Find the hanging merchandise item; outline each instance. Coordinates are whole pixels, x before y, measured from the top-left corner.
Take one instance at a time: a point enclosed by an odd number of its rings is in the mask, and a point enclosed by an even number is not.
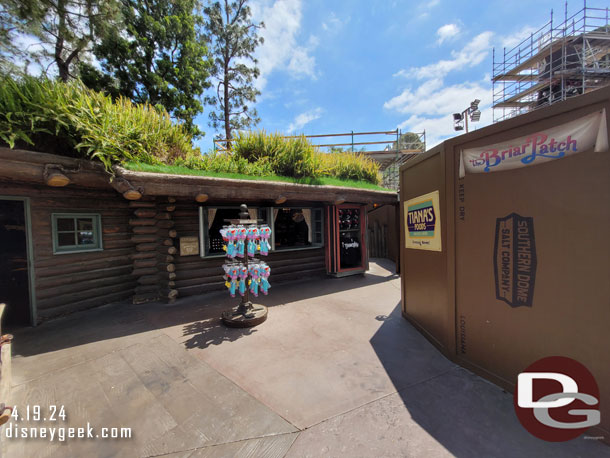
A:
[[[267,256],[271,248],[271,246],[269,242],[271,234],[271,229],[268,225],[264,225],[259,228],[260,240],[260,255]]]
[[[248,269],[245,265],[241,264],[239,264],[239,284],[238,289],[240,296],[244,296],[246,291],[246,283],[248,276]]]
[[[268,265],[264,262],[259,262],[260,289],[263,295],[268,295],[268,289],[271,287],[269,283],[268,279],[270,275],[270,269]]]
[[[236,249],[237,231],[235,226],[229,226],[227,229],[227,236],[228,240],[227,247],[227,256],[230,258],[234,258],[236,255]]]
[[[257,242],[259,237],[259,229],[255,226],[250,226],[247,230],[247,237],[248,241],[247,248],[247,252],[248,256],[253,257],[255,256],[258,246]]]
[[[250,264],[249,267],[249,273],[251,278],[250,283],[250,292],[256,297],[258,297],[258,293],[260,281],[259,276],[259,264]]]
[[[229,265],[227,270],[227,274],[228,280],[226,284],[229,290],[231,297],[235,297],[235,295],[238,283],[239,269],[237,265]]]
[[[245,251],[245,243],[247,234],[247,230],[244,226],[240,225],[236,227],[236,256],[242,258],[244,257]]]
[[[223,243],[223,248],[222,246],[223,251],[228,254],[228,244],[229,240],[228,235],[228,229],[226,226],[222,228],[219,231],[222,237]]]

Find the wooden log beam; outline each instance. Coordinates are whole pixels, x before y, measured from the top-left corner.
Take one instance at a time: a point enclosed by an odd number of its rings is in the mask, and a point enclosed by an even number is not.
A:
[[[140,200],[138,201],[130,201],[128,205],[131,208],[154,208],[156,207],[156,203],[152,201],[146,201]]]
[[[175,223],[173,220],[153,220],[156,221],[157,228],[164,228],[169,229],[174,227]]]
[[[154,218],[157,214],[157,213],[156,209],[152,208],[139,208],[134,211],[135,215],[140,218]]]
[[[68,185],[71,180],[65,175],[56,169],[50,169],[44,174],[45,181],[48,186],[57,187],[63,187]]]
[[[168,238],[161,241],[161,244],[165,246],[172,246],[174,245],[174,241],[170,238]]]
[[[167,254],[159,254],[157,257],[158,261],[161,263],[172,263],[174,260],[174,256]]]
[[[130,254],[129,257],[132,260],[144,259],[155,258],[157,255],[156,251],[144,251],[146,252],[141,252]]]
[[[138,283],[142,285],[154,285],[158,284],[159,280],[159,278],[155,275],[147,275],[143,276],[140,276],[137,280]]]
[[[155,243],[141,243],[136,245],[136,250],[140,252],[148,252],[156,250],[158,245]]]
[[[132,226],[154,226],[157,224],[157,220],[153,219],[149,219],[138,218],[134,219],[130,219],[129,221],[129,225]]]
[[[163,254],[175,255],[177,252],[177,251],[176,247],[173,246],[169,247],[163,246],[159,246],[158,249],[159,252]]]
[[[146,195],[173,195],[191,199],[204,189],[211,198],[222,200],[234,200],[251,202],[256,201],[274,201],[278,196],[282,196],[291,201],[316,201],[332,203],[339,197],[344,197],[346,202],[387,204],[394,204],[399,200],[396,192],[328,186],[307,185],[291,183],[251,180],[244,180],[196,176],[169,175],[130,171],[117,166],[116,172],[135,186],[143,188]]]
[[[204,193],[200,193],[195,196],[196,203],[197,202],[202,203],[206,202],[209,199],[209,195]]]
[[[81,187],[111,190],[110,176],[105,170],[102,164],[90,161],[62,156],[4,147],[0,147],[0,181],[4,180],[25,182],[39,184],[46,184],[45,167],[48,169],[53,166],[69,179],[71,184]]]
[[[131,201],[140,199],[142,197],[142,193],[141,193],[137,190],[133,189],[129,189],[123,193],[123,197],[126,199]]]
[[[135,226],[131,228],[134,234],[157,234],[159,230],[156,226]]]
[[[131,241],[135,243],[136,243],[156,242],[158,240],[158,236],[155,234],[138,234],[131,237]]]
[[[157,265],[157,259],[155,258],[149,258],[145,259],[137,259],[133,261],[133,267],[135,268],[139,268],[156,267]]]
[[[144,268],[135,268],[130,275],[140,277],[148,275],[156,275],[157,271],[157,267],[148,267]]]
[[[156,214],[155,218],[159,220],[171,220],[172,218],[172,217],[171,213],[165,212],[160,213]]]

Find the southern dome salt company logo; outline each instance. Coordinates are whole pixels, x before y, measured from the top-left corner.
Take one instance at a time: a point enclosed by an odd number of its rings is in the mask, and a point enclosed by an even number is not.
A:
[[[594,377],[586,367],[574,359],[561,356],[551,356],[536,361],[519,374],[514,395],[514,406],[518,419],[525,429],[537,438],[547,441],[556,442],[568,441],[577,437],[600,422],[599,400],[600,396],[599,388]]]

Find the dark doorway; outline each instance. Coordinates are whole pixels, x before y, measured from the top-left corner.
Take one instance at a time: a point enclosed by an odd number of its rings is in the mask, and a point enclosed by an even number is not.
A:
[[[30,325],[30,318],[29,284],[25,211],[24,202],[15,200],[0,200],[0,303],[6,303],[5,315],[2,320],[2,325]]]

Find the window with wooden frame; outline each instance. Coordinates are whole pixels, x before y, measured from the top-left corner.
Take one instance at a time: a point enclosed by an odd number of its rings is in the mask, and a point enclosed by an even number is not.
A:
[[[277,251],[303,249],[309,248],[322,247],[324,243],[323,234],[322,208],[308,207],[310,208],[296,207],[278,207],[272,209],[273,249]]]
[[[251,219],[259,219],[259,225],[266,224],[272,228],[272,234],[270,242],[272,251],[281,250],[292,250],[322,247],[324,243],[323,234],[323,208],[269,207],[254,207],[249,209]],[[238,206],[232,207],[214,207],[200,206],[200,249],[201,257],[220,257],[225,255],[223,248],[223,241],[219,231],[224,225],[228,225],[227,219],[238,219],[240,210]]]
[[[53,253],[58,254],[79,252],[98,251],[102,250],[101,216],[97,214],[73,213],[52,213],[52,220]]]

